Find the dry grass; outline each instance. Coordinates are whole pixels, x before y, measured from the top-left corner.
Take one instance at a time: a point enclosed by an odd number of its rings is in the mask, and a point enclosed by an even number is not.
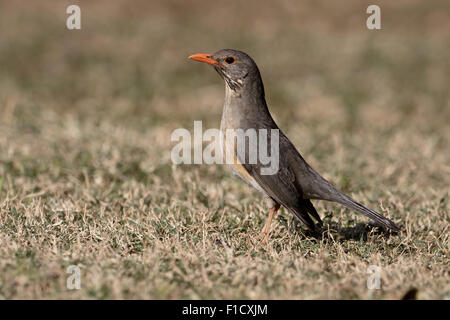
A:
[[[381,1],[383,31],[365,30],[364,10],[368,3],[354,0],[345,6],[323,1],[282,1],[267,7],[258,1],[228,2],[228,6],[201,1],[150,1],[81,2],[83,30],[65,30],[65,1],[39,1],[39,5],[23,1],[0,1],[0,298],[85,298],[218,299],[231,298],[270,299],[399,298],[411,287],[418,287],[420,299],[450,299],[449,242],[450,128],[450,48],[448,2]],[[344,191],[403,225],[406,230],[398,235],[384,234],[368,227],[364,218],[331,203],[315,202],[328,230],[319,239],[294,230],[286,210],[277,217],[269,244],[263,247],[251,241],[263,226],[267,213],[258,194],[230,175],[223,166],[172,166],[170,134],[176,127],[192,128],[193,120],[204,120],[204,127],[219,127],[224,84],[210,68],[186,60],[190,53],[214,51],[227,46],[247,51],[257,60],[263,74],[269,106],[279,124],[315,168]],[[367,269],[371,264],[382,267],[382,290],[367,290]],[[66,267],[77,264],[81,269],[81,290],[66,289]]]

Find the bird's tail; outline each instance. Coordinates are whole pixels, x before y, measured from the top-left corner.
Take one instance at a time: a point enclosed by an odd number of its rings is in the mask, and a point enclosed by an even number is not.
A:
[[[366,216],[382,226],[383,226],[397,232],[400,231],[400,227],[398,226],[392,221],[375,211],[370,209],[355,201],[348,196],[340,192],[339,197],[332,200],[339,203],[350,209],[351,209]]]
[[[318,199],[336,202],[341,204],[348,208],[353,210],[366,216],[382,226],[397,232],[402,229],[392,221],[375,211],[368,208],[357,202],[339,190],[324,178],[318,174],[315,170],[308,166],[307,165],[306,170],[310,174],[306,176],[308,180],[314,182],[307,186],[308,188],[302,188],[307,190],[306,194],[311,199]],[[300,178],[304,178],[304,174],[305,168],[302,169]],[[303,159],[301,163],[306,163]]]

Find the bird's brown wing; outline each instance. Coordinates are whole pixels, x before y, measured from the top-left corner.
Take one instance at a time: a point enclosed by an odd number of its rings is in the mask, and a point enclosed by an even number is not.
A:
[[[322,222],[320,218],[309,199],[304,199],[302,195],[302,191],[299,184],[297,183],[295,175],[292,172],[288,164],[280,160],[279,170],[275,174],[269,175],[265,175],[261,174],[261,166],[258,164],[243,164],[244,167],[248,173],[272,199],[282,205],[290,211],[307,226],[311,230],[315,230],[315,225],[310,215],[318,221],[321,226]]]
[[[294,147],[284,153],[288,166],[294,174],[296,178],[295,182],[299,184],[298,189],[301,189],[303,193],[303,197],[307,199],[318,199],[336,202],[341,204],[349,208],[370,218],[380,225],[395,231],[399,231],[401,229],[392,221],[375,211],[366,207],[352,199],[352,198],[340,191],[309,166]]]

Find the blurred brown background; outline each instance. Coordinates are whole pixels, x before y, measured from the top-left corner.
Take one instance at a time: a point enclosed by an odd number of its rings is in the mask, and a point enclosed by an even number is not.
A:
[[[340,3],[329,1],[280,1],[269,3],[252,1],[63,1],[1,1],[0,77],[2,99],[13,96],[38,101],[36,108],[55,109],[59,112],[107,113],[121,118],[142,114],[155,119],[215,117],[220,113],[221,89],[216,76],[206,69],[186,60],[187,55],[197,52],[213,52],[222,48],[234,48],[244,50],[253,56],[261,68],[272,107],[297,112],[296,106],[304,105],[311,90],[319,90],[321,94],[342,101],[346,108],[362,109],[361,104],[388,99],[381,107],[390,110],[404,107],[413,113],[425,108],[424,99],[436,106],[440,112],[448,107],[448,65],[450,14],[448,1],[347,1]],[[71,4],[79,4],[82,12],[82,30],[68,31],[65,26],[66,7]],[[369,4],[381,5],[382,30],[372,31],[366,28],[366,9]]]

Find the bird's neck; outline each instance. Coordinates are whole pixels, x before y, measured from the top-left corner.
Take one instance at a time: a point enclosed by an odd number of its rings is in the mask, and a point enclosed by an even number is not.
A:
[[[243,127],[243,123],[249,124],[253,122],[256,117],[253,117],[254,114],[269,113],[266,103],[264,93],[264,88],[261,80],[259,78],[257,81],[253,81],[246,83],[244,82],[242,86],[233,91],[225,82],[225,99],[222,120],[222,128],[228,128],[235,129]],[[248,121],[250,119],[253,121]]]

